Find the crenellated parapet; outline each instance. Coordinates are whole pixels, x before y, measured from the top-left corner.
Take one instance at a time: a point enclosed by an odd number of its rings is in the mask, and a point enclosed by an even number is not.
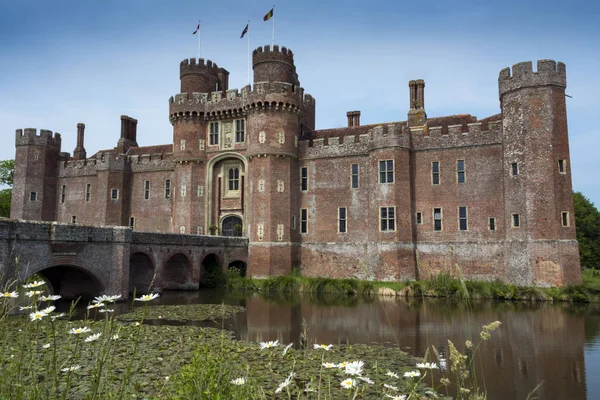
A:
[[[228,89],[228,84],[229,72],[223,68],[219,67],[210,60],[192,58],[181,61],[180,67],[181,93],[220,91]]]
[[[267,45],[263,47],[259,47],[253,51],[252,57],[252,61],[254,73],[254,82],[284,82],[296,85],[299,85],[298,78],[294,63],[293,52],[285,47],[272,46]]]
[[[157,154],[150,154],[134,155],[129,157],[132,172],[145,172],[166,171],[170,171],[174,170],[174,166],[173,155],[171,154],[155,153]]]
[[[16,131],[15,140],[16,146],[22,146],[31,145],[44,146],[55,147],[60,150],[61,144],[61,137],[60,133],[54,133],[49,130],[40,129],[39,135],[37,134],[37,130],[34,128],[28,128],[24,129],[17,129]]]
[[[551,60],[539,60],[537,63],[537,72],[533,72],[533,66],[531,61],[518,63],[512,66],[512,72],[510,68],[505,68],[500,71],[498,80],[499,88],[499,93],[500,99],[505,94],[514,90],[530,87],[545,86],[557,86],[562,88],[566,88],[566,68],[564,63]]]
[[[412,140],[412,145],[414,150],[422,150],[448,148],[468,147],[481,145],[498,144],[502,144],[502,120],[487,122],[479,122],[442,126],[411,128]]]

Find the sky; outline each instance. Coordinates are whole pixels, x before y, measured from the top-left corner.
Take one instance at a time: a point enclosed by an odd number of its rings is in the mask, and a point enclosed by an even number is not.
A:
[[[409,105],[408,80],[425,79],[425,108],[429,117],[468,113],[481,119],[500,112],[497,81],[499,71],[518,62],[552,58],[567,65],[567,108],[573,185],[600,208],[600,156],[600,129],[594,118],[600,113],[596,98],[600,90],[600,3],[579,1],[454,1],[322,1],[306,0],[275,3],[275,43],[293,50],[300,83],[316,100],[316,129],[343,127],[347,124],[346,111],[360,109],[362,125],[405,120]],[[0,5],[0,127],[4,145],[0,145],[0,160],[14,158],[14,130],[26,128],[48,129],[62,134],[62,151],[72,152],[76,144],[76,126],[80,121],[86,124],[85,147],[89,156],[102,149],[115,148],[120,134],[120,114],[139,119],[137,138],[139,146],[172,143],[172,128],[168,120],[168,99],[179,92],[179,61],[198,56],[198,39],[192,33],[200,19],[201,57],[211,60],[230,71],[229,89],[248,85],[248,41],[239,35],[250,20],[250,49],[272,43],[272,21],[263,22],[263,17],[273,6],[272,1],[255,1],[71,0],[1,0]]]

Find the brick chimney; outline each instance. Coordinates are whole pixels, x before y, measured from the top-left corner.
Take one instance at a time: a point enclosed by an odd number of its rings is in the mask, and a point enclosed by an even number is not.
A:
[[[349,111],[346,113],[348,120],[348,127],[356,127],[360,126],[360,118],[361,112],[359,111]]]
[[[86,158],[86,151],[84,147],[84,136],[85,124],[83,123],[78,123],[77,126],[77,144],[75,150],[74,148],[73,157],[77,160],[85,160]]]

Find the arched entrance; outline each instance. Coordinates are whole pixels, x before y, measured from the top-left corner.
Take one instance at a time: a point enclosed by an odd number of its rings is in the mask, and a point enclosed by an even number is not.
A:
[[[164,289],[185,290],[195,289],[192,286],[192,270],[190,261],[184,254],[178,253],[171,256],[164,266],[162,277],[162,286]]]
[[[211,288],[222,286],[225,280],[224,274],[221,268],[221,265],[218,258],[216,254],[209,254],[205,256],[202,262],[201,268],[201,272],[200,287]]]
[[[129,293],[144,294],[151,292],[151,286],[154,280],[155,268],[149,256],[143,253],[138,252],[133,254],[130,256],[129,279]]]
[[[222,236],[234,236],[238,237],[242,236],[243,227],[241,218],[237,216],[229,216],[224,218],[222,222],[221,233],[222,231]]]
[[[84,300],[90,300],[99,295],[104,291],[104,286],[100,280],[95,276],[81,268],[76,266],[64,265],[56,265],[37,272],[37,275],[42,276],[44,280],[48,282],[48,290],[54,294],[60,295],[66,299],[76,299],[80,297]]]
[[[245,277],[247,272],[247,266],[245,262],[238,260],[232,262],[228,265],[228,269],[232,269],[234,268],[238,270],[240,275],[240,276]]]

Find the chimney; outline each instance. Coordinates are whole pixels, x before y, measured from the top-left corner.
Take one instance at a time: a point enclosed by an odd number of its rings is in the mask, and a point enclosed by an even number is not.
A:
[[[128,139],[128,123],[129,117],[125,115],[121,115],[120,120],[121,118],[121,133],[120,138],[123,139]]]
[[[79,160],[86,159],[86,152],[84,146],[84,136],[85,124],[83,123],[78,123],[77,126],[77,144],[75,149],[74,150],[73,155],[76,160]]]
[[[130,147],[137,147],[138,145],[136,141],[137,120],[125,115],[121,115],[121,136],[118,142],[117,148],[118,154],[126,154]]]
[[[424,109],[424,90],[425,84],[424,80],[420,79],[416,81],[416,98],[418,105],[417,109],[418,108],[420,108]]]
[[[353,126],[357,127],[360,126],[360,118],[361,112],[359,111],[354,111],[353,114]]]
[[[137,125],[138,121],[135,119],[134,118],[130,118],[130,124],[129,135],[129,139],[134,142],[135,142],[135,146],[137,146],[137,138],[136,140],[137,132]]]
[[[409,81],[410,108],[408,114],[408,126],[413,127],[426,126],[427,116],[424,107],[424,92],[425,82],[421,79]]]
[[[346,114],[348,119],[348,127],[352,127],[353,125],[353,113],[352,111],[348,111]]]
[[[410,96],[409,104],[409,108],[412,109],[416,109],[417,107],[417,97],[416,82],[415,80],[411,80],[410,82],[409,80],[409,98]]]

